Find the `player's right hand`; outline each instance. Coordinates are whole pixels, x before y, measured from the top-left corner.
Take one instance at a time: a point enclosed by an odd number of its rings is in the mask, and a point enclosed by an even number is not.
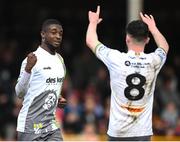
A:
[[[102,21],[102,18],[99,17],[100,13],[100,6],[97,6],[97,8],[96,12],[89,11],[88,15],[89,17],[89,22],[95,23],[98,24]]]
[[[25,69],[26,72],[31,73],[31,69],[33,68],[37,61],[37,58],[35,54],[31,52],[31,54],[30,52],[27,56],[27,63]]]

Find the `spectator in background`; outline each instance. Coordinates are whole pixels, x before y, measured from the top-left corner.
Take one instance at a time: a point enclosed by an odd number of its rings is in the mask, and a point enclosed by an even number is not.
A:
[[[64,110],[64,121],[63,126],[64,130],[67,134],[80,133],[82,130],[83,125],[82,121],[83,113],[83,106],[81,104],[79,92],[76,90],[72,90],[72,92],[67,96],[68,100],[67,105]]]
[[[85,124],[87,123],[91,123],[97,126],[98,126],[99,121],[102,119],[103,115],[103,109],[99,101],[98,102],[98,98],[97,100],[95,95],[97,94],[85,93],[84,102],[84,116],[83,114]]]
[[[99,95],[99,97],[102,99],[100,100],[105,100],[106,98],[110,96],[111,89],[110,91],[109,77],[108,75],[109,75],[107,70],[104,66],[100,66],[97,71],[96,75],[93,77],[92,82],[93,82],[95,86],[97,91],[98,91]]]
[[[177,124],[175,128],[175,134],[176,136],[180,136],[180,116],[177,121]]]
[[[161,103],[163,108],[165,108],[170,102],[174,102],[177,108],[180,108],[180,93],[178,92],[177,83],[178,82],[177,77],[174,70],[171,66],[165,66],[167,67],[163,68],[162,73],[161,84],[159,88],[158,94],[157,94],[159,98],[160,103]]]
[[[82,134],[80,135],[82,135],[81,139],[84,141],[100,141],[100,138],[97,131],[96,126],[94,123],[85,123],[83,129]]]
[[[11,94],[13,94],[13,90],[14,90],[12,82],[14,81],[17,74],[15,71],[17,69],[17,65],[16,62],[18,58],[16,55],[16,53],[18,49],[18,44],[16,40],[11,40],[6,43],[5,41],[3,46],[2,44],[2,47],[0,42],[0,65],[1,63],[0,70],[0,86],[4,88],[5,93],[7,94],[9,99],[12,101],[13,98]]]
[[[180,80],[179,82],[180,76],[180,57],[177,53],[174,57],[173,64],[174,62],[174,66],[173,66],[175,73],[177,77],[177,89],[179,93],[180,91]]]
[[[160,136],[158,135],[163,136],[166,134],[166,125],[164,121],[162,121],[161,117],[158,115],[154,114],[153,119],[153,129],[154,135],[157,135]]]
[[[8,128],[12,128],[14,123],[13,122],[14,119],[12,111],[13,109],[13,105],[8,96],[5,92],[4,89],[0,88],[0,127],[1,125],[0,130],[0,138],[2,138],[6,140],[10,140],[14,138],[15,138],[15,133],[12,133],[12,136],[10,137],[7,132],[7,131],[11,129]],[[14,127],[15,129],[15,126]]]
[[[165,123],[167,128],[171,128],[175,129],[175,128],[177,124],[178,118],[179,116],[177,108],[174,102],[169,102],[165,107],[165,108],[162,113],[161,116],[162,119]]]

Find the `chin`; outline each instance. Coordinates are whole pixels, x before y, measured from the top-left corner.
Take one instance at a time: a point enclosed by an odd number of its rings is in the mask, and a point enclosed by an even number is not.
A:
[[[61,45],[53,44],[52,43],[51,48],[55,50],[59,48],[60,46]]]

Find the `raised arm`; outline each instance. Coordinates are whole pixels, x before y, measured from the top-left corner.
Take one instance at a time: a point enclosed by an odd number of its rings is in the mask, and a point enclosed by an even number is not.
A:
[[[22,66],[21,67],[21,71],[16,85],[15,88],[16,95],[20,98],[23,98],[27,89],[31,74],[31,71],[35,64],[36,64],[37,60],[37,58],[35,54],[33,53],[29,53],[27,57],[27,62],[23,62]]]
[[[166,53],[168,53],[169,47],[169,46],[165,38],[162,34],[158,29],[156,26],[156,24],[153,16],[152,15],[142,14],[142,13],[141,11],[140,16],[143,22],[145,22],[148,26],[149,30],[151,33],[158,47],[162,48],[164,49]]]
[[[97,8],[96,12],[89,11],[88,16],[89,20],[89,24],[87,29],[86,38],[86,43],[89,48],[94,52],[95,52],[95,49],[99,42],[97,33],[96,29],[97,31],[97,26],[102,20],[103,19],[99,18],[100,10],[100,6],[97,6]]]

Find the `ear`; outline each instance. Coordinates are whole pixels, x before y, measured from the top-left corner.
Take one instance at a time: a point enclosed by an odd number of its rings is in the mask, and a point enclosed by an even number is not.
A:
[[[126,43],[127,45],[130,41],[130,37],[127,33],[126,38]]]
[[[43,40],[45,37],[45,32],[43,31],[41,31],[41,36]]]
[[[145,41],[145,44],[148,44],[150,40],[149,36]]]

